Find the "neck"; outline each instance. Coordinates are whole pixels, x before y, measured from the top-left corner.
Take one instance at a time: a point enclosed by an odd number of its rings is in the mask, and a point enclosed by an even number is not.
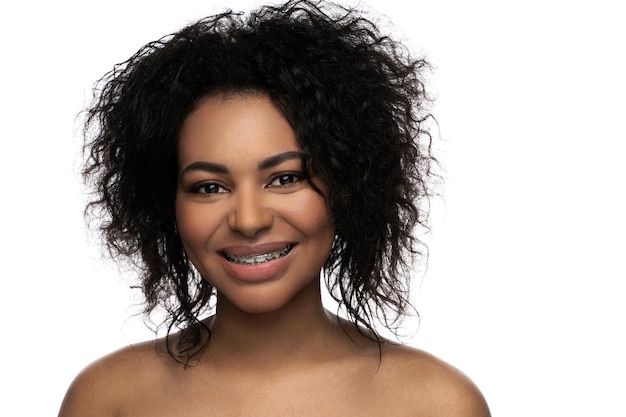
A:
[[[235,361],[239,363],[269,364],[284,363],[294,359],[318,358],[328,351],[328,346],[344,339],[349,341],[338,324],[338,319],[323,308],[318,283],[316,291],[304,291],[298,294],[288,303],[275,311],[260,313],[251,313],[240,310],[227,299],[218,295],[217,313],[210,319],[208,324],[211,330],[211,339],[207,352],[222,361]]]

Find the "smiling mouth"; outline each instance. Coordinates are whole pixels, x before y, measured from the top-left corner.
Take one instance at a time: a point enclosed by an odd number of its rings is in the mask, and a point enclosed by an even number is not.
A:
[[[264,254],[256,255],[245,256],[241,255],[236,255],[226,252],[223,253],[223,256],[229,261],[236,264],[245,265],[255,265],[264,263],[278,259],[287,255],[292,250],[294,246],[293,244],[290,244],[285,247],[276,251]]]

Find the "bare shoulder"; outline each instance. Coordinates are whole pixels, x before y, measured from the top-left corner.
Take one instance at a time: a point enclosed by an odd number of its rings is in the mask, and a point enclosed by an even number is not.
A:
[[[397,415],[406,415],[406,410],[412,410],[411,415],[419,416],[474,417],[490,417],[490,411],[482,394],[475,384],[463,373],[449,364],[424,351],[404,346],[392,346],[385,349],[381,370],[393,391],[393,395],[397,397],[397,404],[402,405],[404,412]]]
[[[159,381],[168,367],[167,362],[158,354],[155,348],[155,342],[147,342],[123,348],[96,361],[85,368],[74,380],[68,390],[64,399],[58,417],[75,417],[88,415],[94,417],[108,417],[119,416],[124,405],[131,399],[127,396],[131,392],[136,394],[138,390],[145,390],[150,389],[149,385]]]

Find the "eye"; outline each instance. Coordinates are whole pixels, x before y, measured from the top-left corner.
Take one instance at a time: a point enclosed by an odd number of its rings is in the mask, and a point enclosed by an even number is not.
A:
[[[221,185],[217,183],[202,183],[193,187],[191,191],[198,194],[212,194],[225,193],[229,191]]]
[[[300,181],[303,179],[303,175],[294,173],[286,173],[275,176],[268,185],[268,187],[287,187]]]

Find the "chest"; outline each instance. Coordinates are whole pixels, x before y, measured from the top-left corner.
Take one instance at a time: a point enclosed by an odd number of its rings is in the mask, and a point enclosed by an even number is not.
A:
[[[150,390],[143,391],[123,414],[139,417],[168,417],[179,416],[192,417],[253,416],[258,417],[281,416],[296,416],[300,417],[319,416],[373,416],[390,415],[390,410],[396,408],[393,392],[383,385],[375,373],[356,370],[336,372],[311,369],[302,369],[287,375],[231,375],[212,378],[173,380],[152,386]]]

